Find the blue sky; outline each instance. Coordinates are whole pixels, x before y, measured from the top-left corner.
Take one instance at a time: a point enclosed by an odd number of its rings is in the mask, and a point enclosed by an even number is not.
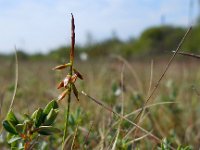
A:
[[[40,52],[45,53],[52,49],[62,45],[66,45],[70,43],[70,15],[71,11],[75,15],[76,31],[76,42],[80,44],[86,43],[88,34],[90,32],[95,42],[111,37],[114,31],[120,39],[126,40],[132,37],[137,37],[146,28],[152,26],[161,24],[161,16],[165,16],[165,23],[175,25],[188,26],[189,4],[190,0],[11,0],[0,0],[0,53],[9,53],[13,51],[15,45],[19,48],[25,49],[29,53]],[[198,12],[198,0],[193,0],[192,18],[195,19]]]

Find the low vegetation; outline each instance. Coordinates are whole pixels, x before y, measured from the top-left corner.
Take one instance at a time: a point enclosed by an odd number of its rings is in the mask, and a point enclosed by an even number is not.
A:
[[[106,45],[106,47],[115,48],[116,52],[120,52],[121,47],[131,48],[131,46],[116,39],[95,47],[96,51],[88,51],[89,57],[94,57],[88,60],[77,59],[74,54],[75,36],[75,29],[73,15],[72,17],[72,41],[69,53],[69,62],[66,63],[66,48],[63,47],[58,53],[52,51],[47,58],[39,54],[38,57],[30,57],[22,53],[18,55],[20,68],[14,73],[14,62],[9,59],[1,59],[2,68],[0,75],[5,78],[0,78],[1,87],[0,96],[2,128],[0,143],[1,148],[23,149],[27,150],[32,149],[39,149],[43,150],[52,149],[118,149],[126,150],[133,149],[157,149],[166,150],[171,149],[184,150],[197,149],[200,143],[199,128],[199,91],[198,93],[200,74],[198,67],[199,59],[196,60],[192,58],[185,61],[180,60],[173,63],[175,57],[182,46],[189,47],[188,40],[184,41],[190,30],[189,30],[180,43],[186,29],[168,27],[154,28],[143,33],[138,41],[134,39],[134,46],[142,49],[147,52],[140,41],[141,40],[149,44],[148,48],[153,53],[158,53],[162,46],[162,43],[169,43],[165,45],[166,49],[172,51],[176,45],[180,42],[169,62],[166,58],[152,61],[150,57],[143,61],[128,61],[116,53],[113,57],[109,51],[101,54],[99,46]],[[169,41],[163,37],[165,33],[170,37],[174,37],[177,41]],[[61,81],[57,88],[62,89],[61,93],[55,90],[55,86],[60,79]],[[94,59],[96,53],[107,57],[99,59]],[[19,73],[19,82],[14,83],[12,74],[16,74],[16,82]],[[84,76],[84,81],[78,81],[75,87],[75,82],[78,78],[83,79]],[[11,100],[14,92],[14,101],[10,104],[9,98]],[[129,52],[125,52],[123,56],[130,56]],[[51,71],[52,66],[57,66],[52,70],[62,70],[60,71]],[[169,31],[172,30],[177,30],[178,34]],[[152,41],[157,41],[157,45],[154,45]],[[193,31],[199,29],[196,26]],[[58,66],[58,62],[64,64]],[[67,75],[63,72],[67,69]],[[83,52],[79,51],[76,56]]]

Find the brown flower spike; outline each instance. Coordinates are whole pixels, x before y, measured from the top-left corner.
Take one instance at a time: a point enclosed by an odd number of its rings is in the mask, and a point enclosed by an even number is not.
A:
[[[69,68],[69,72],[63,80],[58,84],[57,89],[65,88],[63,89],[65,89],[58,97],[58,102],[66,97],[66,95],[71,94],[71,92],[72,90],[74,94],[77,99],[78,100],[79,100],[78,91],[75,85],[77,78],[81,78],[79,79],[83,80],[83,77],[80,72],[73,68],[74,59],[74,55],[75,39],[75,27],[73,14],[70,15],[72,16],[71,23],[71,41],[70,58],[70,62],[62,65],[59,65],[53,68],[53,70],[62,70],[66,68]]]

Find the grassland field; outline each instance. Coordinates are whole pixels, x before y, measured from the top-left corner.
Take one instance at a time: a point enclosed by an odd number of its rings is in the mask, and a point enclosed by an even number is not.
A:
[[[196,149],[200,147],[200,112],[200,61],[195,59],[185,58],[181,59],[176,59],[170,67],[158,88],[147,105],[165,102],[167,103],[149,107],[149,113],[145,115],[139,125],[152,133],[162,139],[166,137],[173,147],[180,145],[189,145]],[[122,108],[122,98],[124,103],[124,114],[128,114],[140,108],[141,108],[149,93],[153,88],[161,75],[168,61],[168,58],[151,60],[151,58],[143,59],[131,60],[124,62],[114,58],[105,58],[107,59],[80,61],[75,62],[75,65],[83,75],[84,81],[78,81],[77,84],[79,91],[84,91],[93,97],[99,100],[119,113]],[[39,61],[23,60],[19,60],[19,79],[17,91],[14,103],[14,109],[20,119],[24,113],[31,114],[37,107],[43,107],[51,100],[57,97],[62,92],[56,89],[57,83],[62,79],[66,72],[64,71],[52,71],[53,67],[59,64],[59,62],[44,60]],[[79,103],[73,96],[71,111],[71,115],[74,115],[71,121],[70,128],[70,136],[73,136],[76,127],[78,131],[75,141],[75,149],[81,149],[85,141],[85,149],[107,149],[111,148],[117,133],[118,125],[115,123],[119,120],[112,113],[107,111],[83,95],[80,95],[80,99]],[[8,110],[14,89],[15,77],[15,60],[5,59],[0,61],[0,99],[2,104],[0,120],[3,120]],[[130,132],[134,127],[125,121],[122,121],[119,134],[119,139],[117,143],[117,149],[129,149],[136,147],[143,149],[153,149],[159,145],[155,140],[148,136],[132,144],[131,141],[134,136],[134,132]],[[60,102],[61,109],[56,122],[56,126],[63,128],[63,124],[65,116],[64,114],[67,106],[67,100],[65,99]],[[44,139],[47,141],[53,141],[49,149],[55,149],[59,147],[61,142],[61,135],[57,135]],[[146,134],[139,130],[136,135],[137,138]],[[128,117],[132,122],[138,113],[136,113]],[[0,147],[7,147],[7,145],[2,141]],[[151,114],[151,120],[149,117]]]

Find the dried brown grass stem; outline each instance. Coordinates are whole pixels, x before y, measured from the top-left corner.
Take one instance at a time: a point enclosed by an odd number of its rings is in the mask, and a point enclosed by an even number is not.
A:
[[[175,57],[183,44],[186,38],[192,29],[192,27],[190,27],[185,34],[178,45],[178,46],[176,50],[170,59],[165,68],[164,71],[158,80],[152,91],[146,100],[142,107],[142,109],[137,116],[136,115],[135,121],[139,118],[143,111],[145,106],[146,106],[146,105],[150,100],[154,94],[158,87],[161,81],[165,75],[167,71],[171,65]]]

